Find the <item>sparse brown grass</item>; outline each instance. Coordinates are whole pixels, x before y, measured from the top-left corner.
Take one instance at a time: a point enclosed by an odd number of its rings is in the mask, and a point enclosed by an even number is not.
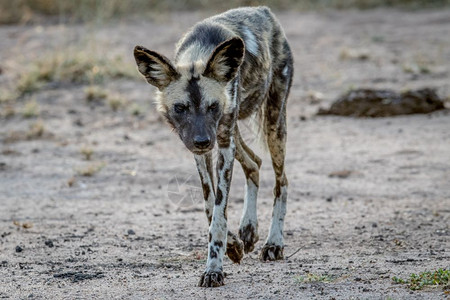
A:
[[[427,74],[431,73],[431,69],[429,65],[425,63],[421,62],[414,62],[412,63],[407,63],[403,64],[402,68],[404,72],[418,75],[421,74]]]
[[[31,118],[36,117],[39,115],[40,111],[39,105],[35,99],[31,99],[25,103],[23,107],[22,112],[23,117],[27,118]]]
[[[68,187],[73,187],[76,182],[76,178],[77,177],[73,176],[67,180],[67,183]]]
[[[428,56],[426,53],[418,52],[413,55],[409,60],[405,62],[402,66],[404,72],[418,75],[423,74],[429,74],[433,72],[433,68],[437,63],[435,59]]]
[[[352,0],[305,0],[301,1],[293,0],[232,0],[228,1],[214,0],[209,1],[199,0],[170,1],[146,0],[133,0],[129,1],[113,0],[81,0],[77,1],[55,0],[0,0],[0,23],[9,23],[28,22],[43,16],[57,15],[68,21],[97,21],[126,16],[132,14],[154,14],[166,11],[183,10],[223,10],[240,6],[247,6],[266,5],[274,9],[320,10],[326,8],[347,9],[351,8],[368,9],[384,6],[414,9],[438,7],[444,7],[450,5],[447,0]]]
[[[102,101],[108,97],[108,92],[104,89],[98,86],[90,86],[85,89],[85,96],[87,101],[90,102],[95,102],[93,101],[99,102],[97,101]]]
[[[27,133],[27,139],[33,139],[42,137],[45,131],[45,127],[43,122],[42,120],[38,120],[30,125],[29,131]]]
[[[43,120],[38,120],[35,122],[31,123],[27,131],[20,130],[20,131],[8,131],[4,140],[4,143],[13,143],[23,141],[39,139],[43,138],[46,139],[50,139],[54,136],[52,133],[47,131],[44,124]]]
[[[113,94],[108,96],[108,104],[111,109],[115,112],[126,105],[127,101],[126,100],[122,95],[118,94]]]
[[[342,48],[340,52],[339,57],[341,60],[357,60],[364,61],[370,59],[370,54],[368,50],[366,49],[356,49]]]
[[[25,222],[21,223],[17,221],[13,221],[13,224],[19,228],[28,229],[32,228],[33,227],[33,223],[29,222]]]
[[[5,103],[9,103],[14,101],[17,97],[17,93],[16,91],[4,90],[0,90],[0,105]]]
[[[13,105],[9,104],[6,104],[1,107],[0,117],[8,118],[13,117],[16,113],[16,111]]]
[[[91,160],[92,156],[94,152],[92,148],[86,146],[82,148],[81,148],[80,152],[83,156],[85,160]]]
[[[25,94],[31,93],[41,88],[43,81],[38,68],[33,66],[28,72],[21,74],[18,80],[17,87],[17,92],[16,96],[18,97]]]
[[[131,114],[135,116],[139,116],[143,114],[143,109],[139,104],[135,103],[134,103],[130,106],[129,110]]]
[[[102,162],[100,163],[92,163],[83,167],[76,169],[77,174],[80,176],[90,177],[95,175],[96,174],[104,168],[106,164]]]
[[[140,78],[133,65],[123,62],[120,56],[110,58],[92,54],[91,52],[84,50],[77,51],[76,49],[67,49],[50,53],[40,58],[35,60],[27,70],[20,75],[17,86],[17,96],[19,96],[37,91],[50,82],[66,82],[80,84],[102,84],[106,79],[115,78]]]
[[[90,86],[85,89],[85,97],[88,102],[101,102],[106,101],[111,110],[115,112],[121,108],[126,106],[127,101],[120,93],[110,91],[102,87],[98,86]]]

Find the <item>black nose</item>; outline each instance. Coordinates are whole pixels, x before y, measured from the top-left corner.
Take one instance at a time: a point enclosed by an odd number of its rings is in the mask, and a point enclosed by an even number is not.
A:
[[[200,149],[203,149],[208,147],[209,146],[210,146],[211,141],[209,137],[205,136],[195,136],[193,142],[196,147]]]

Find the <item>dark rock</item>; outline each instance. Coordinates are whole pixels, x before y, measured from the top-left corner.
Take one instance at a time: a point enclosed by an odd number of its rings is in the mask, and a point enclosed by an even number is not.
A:
[[[331,105],[330,109],[320,109],[317,115],[334,115],[358,117],[385,117],[398,115],[419,114],[429,113],[438,110],[444,109],[444,102],[439,97],[433,89],[426,88],[412,91],[407,91],[400,94],[390,90],[357,89],[349,92],[341,96]]]

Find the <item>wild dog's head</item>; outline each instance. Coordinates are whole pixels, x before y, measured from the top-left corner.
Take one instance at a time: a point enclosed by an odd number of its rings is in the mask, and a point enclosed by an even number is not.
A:
[[[157,99],[158,109],[166,118],[189,150],[196,154],[202,154],[211,150],[215,145],[218,124],[222,116],[231,110],[231,101],[228,85],[235,77],[242,62],[244,54],[244,44],[241,38],[235,37],[224,42],[217,46],[206,62],[201,61],[193,62],[187,65],[179,65],[175,66],[164,56],[141,46],[135,46],[134,54],[138,69],[148,82],[158,88]]]

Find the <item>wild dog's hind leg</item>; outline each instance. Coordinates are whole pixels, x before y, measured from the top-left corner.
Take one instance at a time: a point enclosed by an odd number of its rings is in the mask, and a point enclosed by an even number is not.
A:
[[[283,259],[283,252],[284,248],[283,233],[284,219],[286,212],[287,193],[288,181],[285,174],[285,160],[287,127],[286,120],[286,103],[292,79],[292,62],[290,61],[276,72],[270,89],[265,111],[265,121],[264,128],[268,146],[271,155],[273,168],[275,173],[275,181],[273,211],[269,234],[261,252],[260,257],[263,261]]]
[[[201,182],[202,186],[205,203],[205,211],[208,221],[208,225],[212,224],[211,223],[215,199],[214,186],[214,182],[212,154],[210,151],[209,153],[202,155],[195,155],[195,159]],[[228,230],[227,237],[227,244],[226,253],[229,258],[235,263],[239,263],[243,257],[243,244],[235,234],[229,231]]]
[[[240,162],[246,177],[246,188],[244,200],[244,208],[240,222],[239,235],[244,244],[244,249],[245,253],[251,252],[254,250],[254,246],[259,239],[258,232],[257,207],[257,196],[259,184],[259,169],[261,165],[261,160],[245,143],[242,138],[236,125],[235,129],[236,151],[236,159]]]

